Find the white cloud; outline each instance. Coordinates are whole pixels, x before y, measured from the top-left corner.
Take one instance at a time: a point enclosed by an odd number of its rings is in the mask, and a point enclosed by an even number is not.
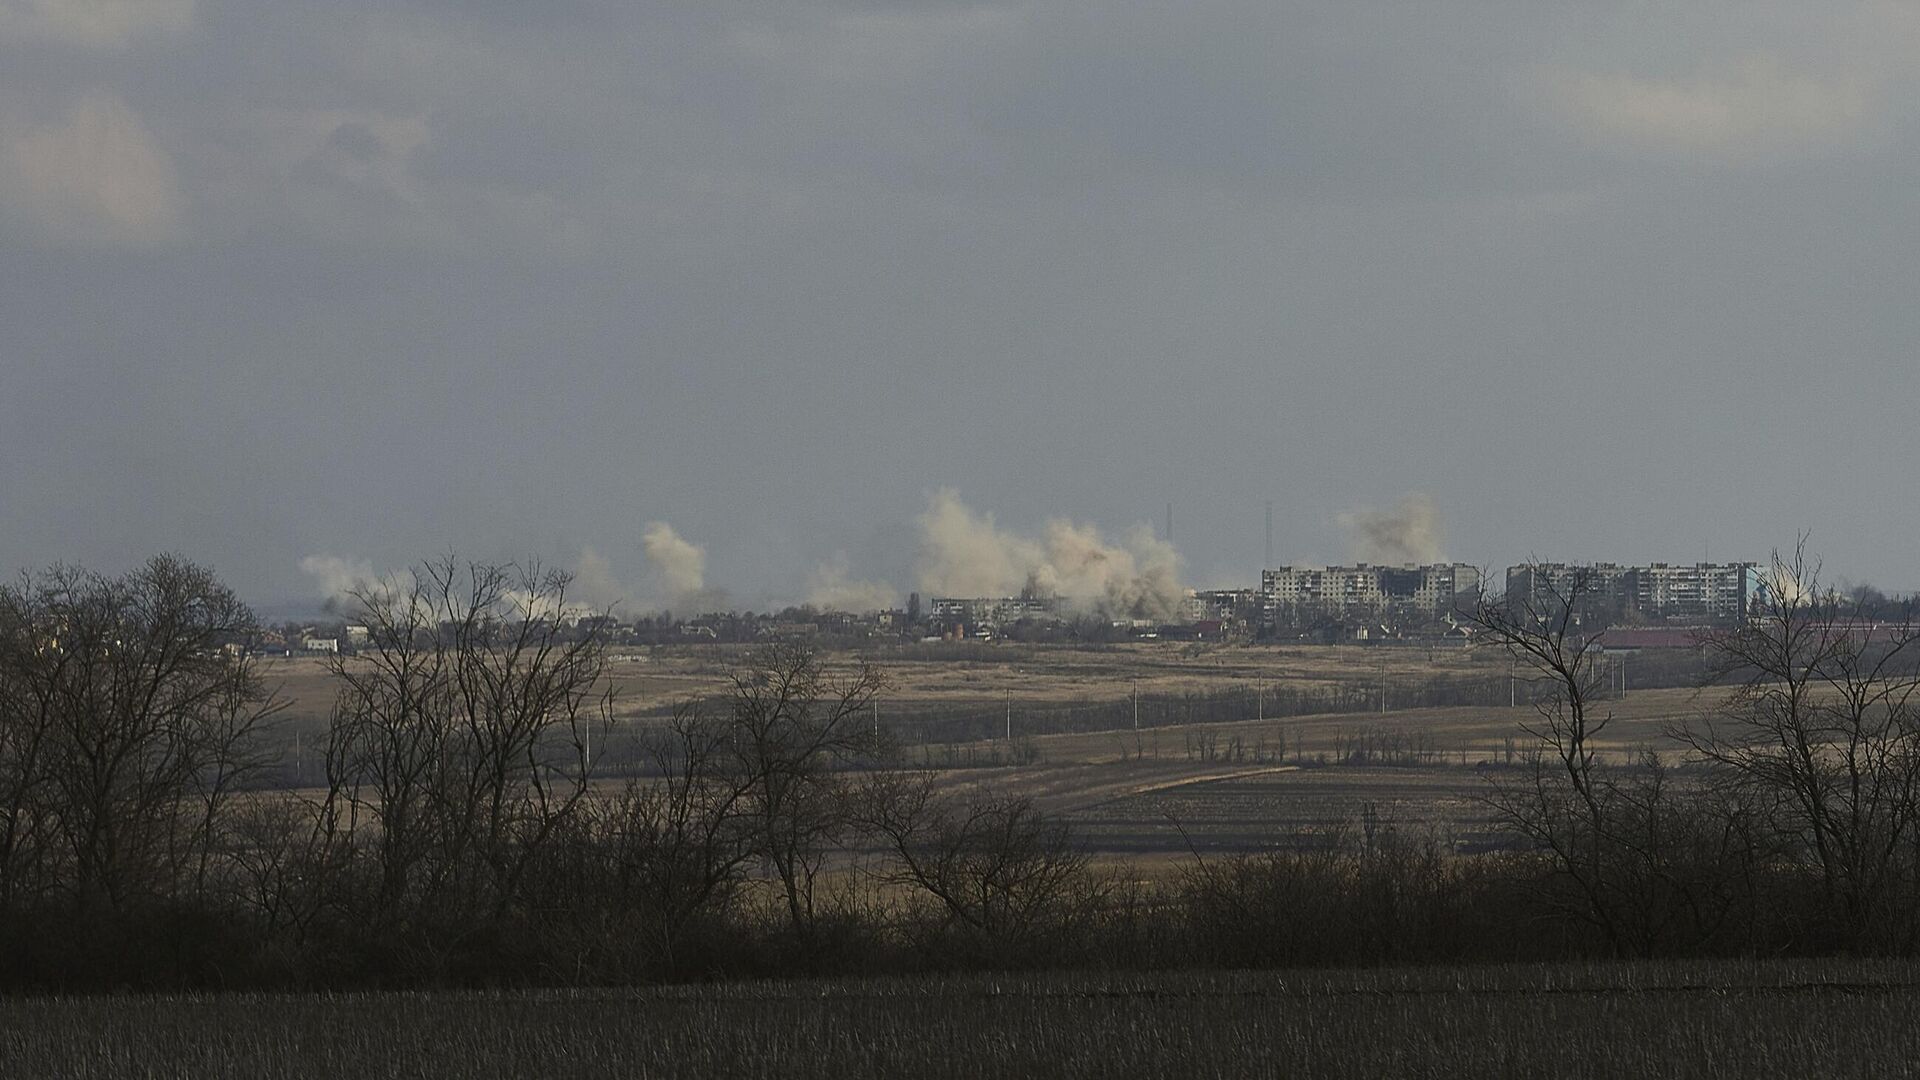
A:
[[[58,43],[114,51],[126,49],[135,38],[151,33],[178,33],[190,27],[194,12],[194,0],[0,0],[0,40]]]
[[[1870,117],[1875,96],[1868,80],[1857,74],[1825,76],[1789,71],[1771,56],[1757,54],[1715,71],[1679,78],[1649,78],[1623,74],[1560,72],[1555,76],[1561,105],[1582,128],[1603,137],[1651,147],[1726,153],[1766,152],[1837,143],[1858,132]]]
[[[56,240],[78,244],[149,245],[173,238],[182,226],[183,199],[175,168],[138,115],[114,94],[95,93],[76,103],[59,122],[47,126],[7,124],[0,131],[5,156],[0,161],[0,198],[9,217],[24,218],[30,226]]]

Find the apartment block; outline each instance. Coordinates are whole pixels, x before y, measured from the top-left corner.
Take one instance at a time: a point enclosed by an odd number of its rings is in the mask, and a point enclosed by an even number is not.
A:
[[[1263,571],[1261,592],[1264,620],[1270,624],[1305,615],[1326,616],[1405,614],[1437,617],[1472,606],[1480,598],[1481,573],[1469,563],[1392,566],[1368,565],[1301,567],[1284,566]]]

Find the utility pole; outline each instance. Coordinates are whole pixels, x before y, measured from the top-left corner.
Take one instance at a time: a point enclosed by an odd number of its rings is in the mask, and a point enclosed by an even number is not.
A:
[[[1517,662],[1510,661],[1510,708],[1517,706]]]
[[[1133,727],[1136,732],[1139,728],[1139,707],[1138,682],[1136,677],[1132,682],[1133,716]]]
[[[1264,721],[1263,703],[1264,693],[1264,680],[1260,680],[1257,684],[1256,689],[1256,721]]]
[[[1009,695],[1006,705],[1006,740],[1010,745],[1011,741],[1011,699]]]

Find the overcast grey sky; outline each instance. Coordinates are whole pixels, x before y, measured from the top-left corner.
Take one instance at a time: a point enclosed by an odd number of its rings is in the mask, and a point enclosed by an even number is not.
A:
[[[1920,267],[1920,9],[1910,3],[939,3],[509,3],[0,0],[0,568],[68,561],[115,569],[162,548],[204,561],[263,604],[314,594],[300,560],[320,553],[385,569],[452,547],[476,556],[605,557],[607,574],[644,591],[643,529],[658,520],[707,550],[706,578],[747,604],[796,595],[823,561],[906,590],[914,584],[915,519],[942,486],[1019,531],[1061,514],[1117,532],[1173,505],[1189,584],[1251,583],[1262,559],[1265,501],[1274,500],[1280,561],[1346,557],[1340,513],[1430,493],[1458,560],[1757,558],[1808,528],[1831,573],[1899,588],[1920,586],[1913,487]]]

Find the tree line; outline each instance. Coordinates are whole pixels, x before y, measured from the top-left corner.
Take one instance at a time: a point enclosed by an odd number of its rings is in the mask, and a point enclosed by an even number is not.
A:
[[[723,700],[687,703],[651,733],[647,777],[604,779],[595,756],[611,715],[604,642],[569,628],[566,574],[441,559],[355,598],[373,647],[336,662],[320,786],[295,792],[262,786],[282,705],[244,648],[254,617],[208,569],[165,556],[117,578],[57,567],[0,587],[0,988],[549,984],[983,967],[1318,964],[1829,952],[1910,955],[1920,943],[1920,636],[1905,622],[1867,624],[1800,553],[1776,560],[1765,609],[1712,642],[1713,677],[1733,688],[1725,703],[1673,729],[1673,751],[1603,756],[1608,691],[1597,640],[1577,622],[1579,581],[1535,607],[1482,606],[1475,619],[1543,686],[1515,768],[1499,771],[1486,803],[1524,843],[1510,851],[1468,857],[1369,808],[1338,834],[1303,849],[1191,859],[1169,879],[1093,864],[1065,824],[1020,797],[955,793],[903,754],[870,709],[885,680],[872,666],[832,671],[803,646],[775,643],[741,663]]]

